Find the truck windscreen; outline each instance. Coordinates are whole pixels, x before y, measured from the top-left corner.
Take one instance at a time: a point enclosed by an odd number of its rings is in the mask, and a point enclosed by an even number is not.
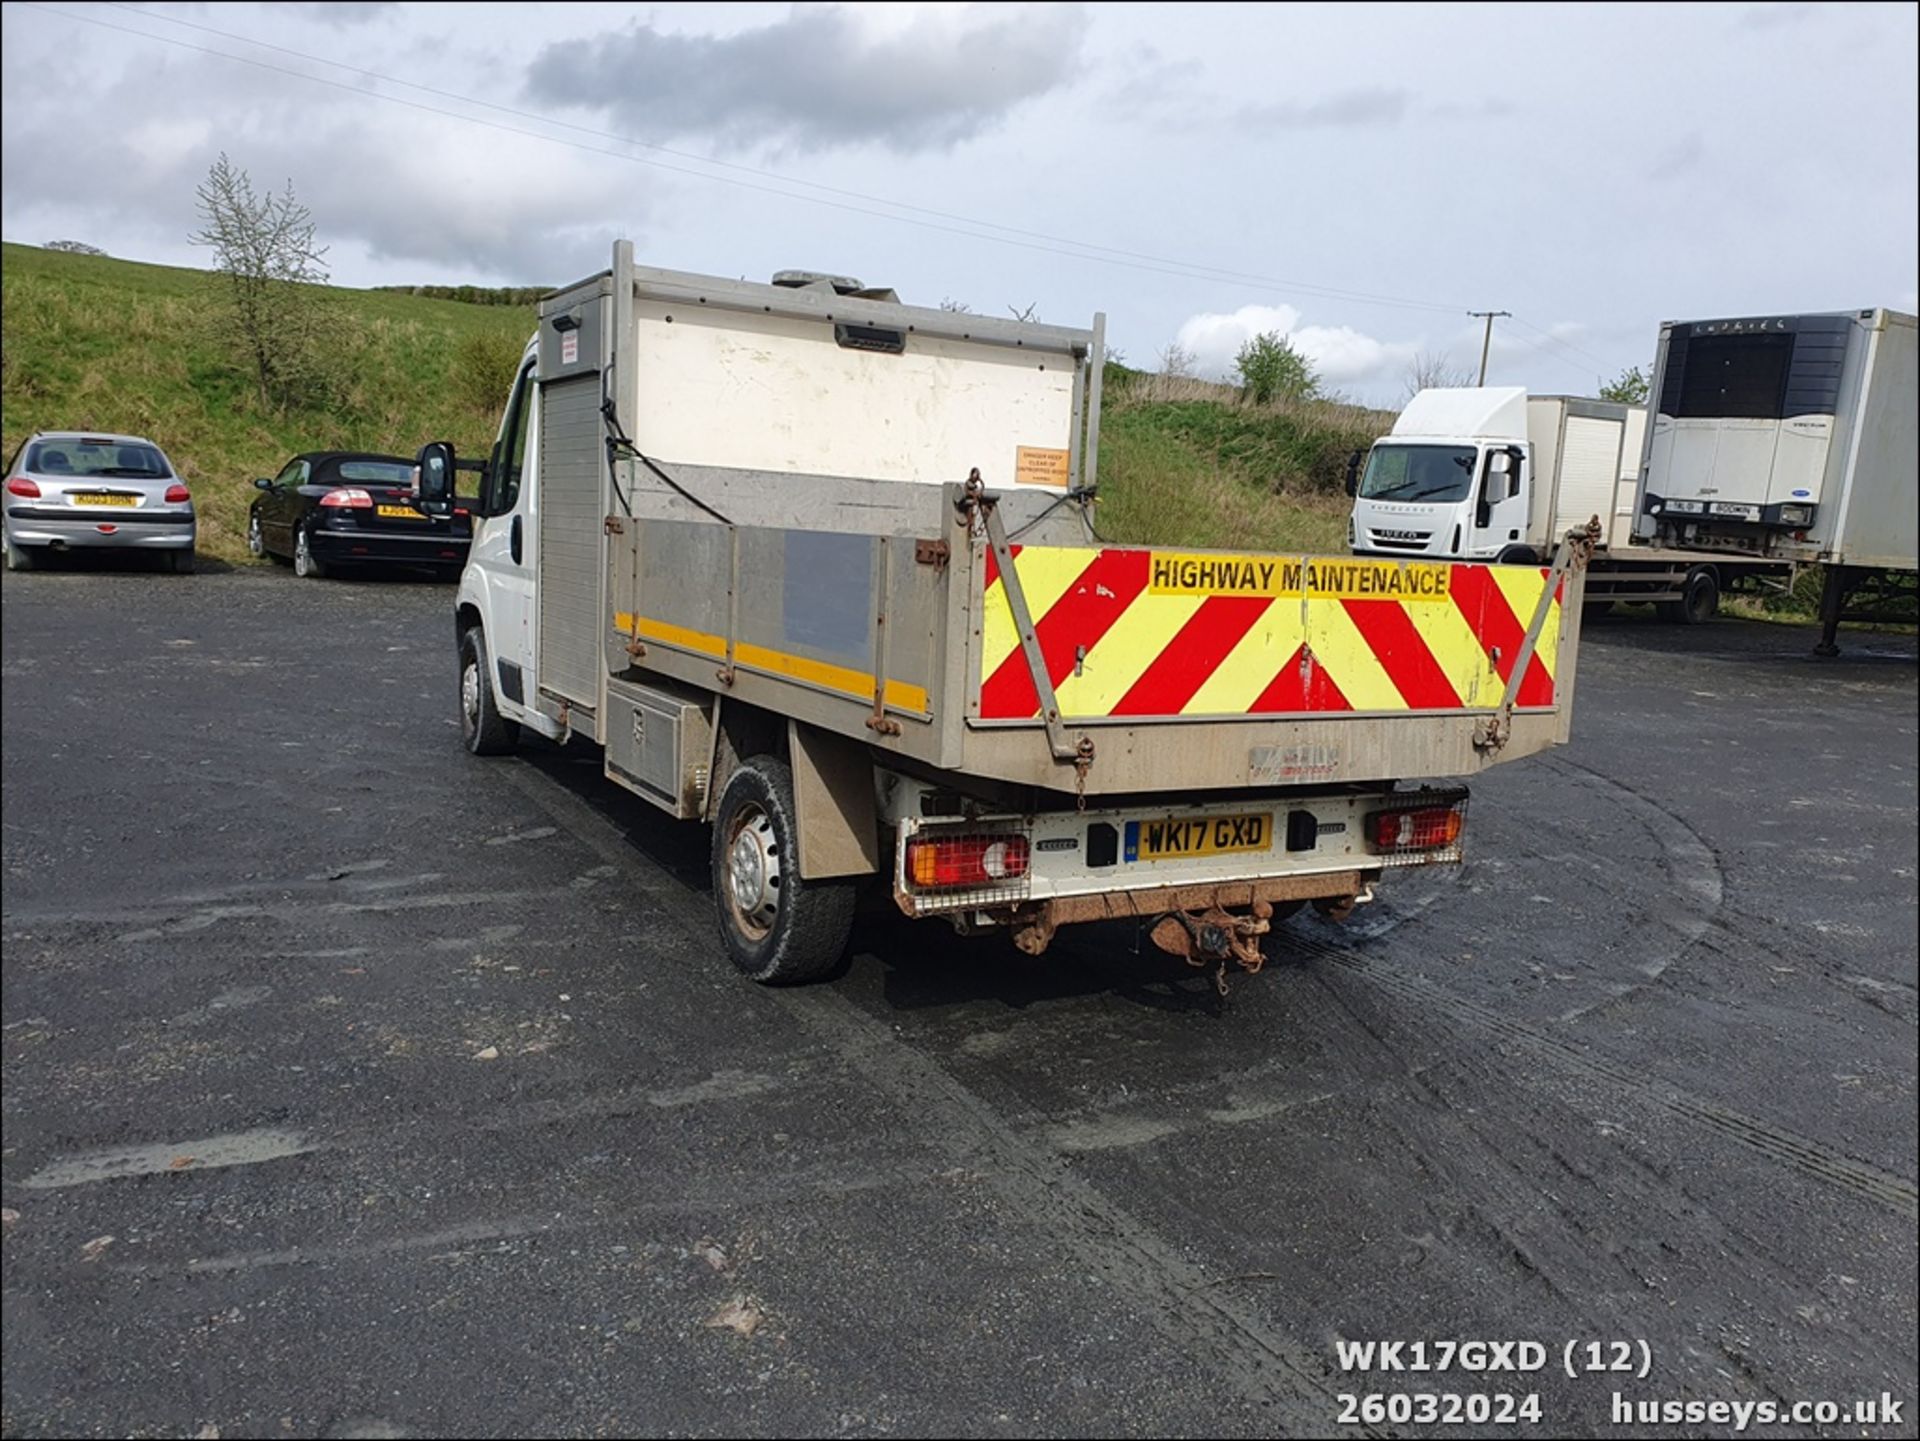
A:
[[[1466,499],[1470,492],[1476,456],[1475,447],[1432,445],[1375,445],[1370,455],[1357,492],[1363,498],[1412,502],[1454,503]]]

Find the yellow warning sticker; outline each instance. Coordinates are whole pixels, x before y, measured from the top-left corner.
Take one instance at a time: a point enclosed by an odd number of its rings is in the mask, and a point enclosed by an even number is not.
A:
[[[1015,479],[1018,484],[1046,486],[1063,489],[1069,487],[1069,450],[1021,446],[1017,447]]]
[[[1152,554],[1148,593],[1161,595],[1300,596],[1426,602],[1444,601],[1450,596],[1450,565],[1335,559],[1293,559],[1272,557],[1156,552]]]

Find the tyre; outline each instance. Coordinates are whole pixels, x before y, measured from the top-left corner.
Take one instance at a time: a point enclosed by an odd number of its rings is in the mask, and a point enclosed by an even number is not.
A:
[[[1710,569],[1701,567],[1690,572],[1684,584],[1682,597],[1679,601],[1661,602],[1656,607],[1662,619],[1672,623],[1687,625],[1705,624],[1717,614],[1720,592],[1716,577]]]
[[[1532,548],[1524,545],[1506,547],[1497,558],[1496,563],[1504,565],[1536,565],[1540,563],[1539,558]]]
[[[170,569],[177,574],[193,574],[196,568],[196,555],[194,550],[190,548],[169,552]]]
[[[247,547],[250,555],[257,559],[265,556],[266,550],[259,514],[255,511],[250,514],[247,532]]]
[[[824,978],[837,967],[846,948],[856,908],[857,886],[853,880],[807,881],[799,875],[797,835],[791,775],[786,763],[765,755],[748,758],[729,776],[720,796],[713,832],[712,869],[714,896],[723,941],[734,966],[750,979],[767,985],[791,985]]]
[[[500,755],[512,752],[519,741],[520,724],[503,718],[497,709],[490,678],[488,653],[481,627],[475,625],[463,633],[460,642],[460,714],[463,742],[470,753],[477,755]]]
[[[29,548],[18,545],[9,537],[5,541],[6,566],[9,571],[29,571],[35,569],[38,559],[37,555]]]
[[[323,578],[327,573],[327,566],[312,551],[308,529],[303,527],[296,530],[293,566],[295,575],[302,578]]]

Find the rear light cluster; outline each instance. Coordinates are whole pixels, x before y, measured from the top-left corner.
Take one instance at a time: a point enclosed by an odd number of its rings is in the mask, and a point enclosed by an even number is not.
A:
[[[1383,857],[1431,858],[1425,853],[1458,848],[1464,828],[1466,796],[1415,799],[1405,806],[1371,813],[1366,817],[1365,830],[1370,849]]]
[[[364,509],[373,507],[373,501],[369,492],[359,488],[336,488],[329,491],[321,497],[318,503],[321,508],[341,508]]]
[[[190,490],[183,484],[175,483],[166,490],[164,497],[166,503],[174,504],[185,503],[191,500]]]
[[[41,498],[42,492],[34,481],[25,477],[10,477],[5,485],[8,493],[22,498],[35,499]]]
[[[923,835],[908,842],[903,873],[908,886],[917,891],[991,889],[1026,880],[1029,868],[1030,849],[1026,835],[1008,834]]]

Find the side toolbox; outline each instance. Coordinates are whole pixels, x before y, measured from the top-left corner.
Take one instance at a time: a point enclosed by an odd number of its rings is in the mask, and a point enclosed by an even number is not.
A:
[[[704,813],[713,745],[708,695],[670,682],[643,684],[611,679],[607,682],[605,768],[608,776],[681,819],[698,818]]]

